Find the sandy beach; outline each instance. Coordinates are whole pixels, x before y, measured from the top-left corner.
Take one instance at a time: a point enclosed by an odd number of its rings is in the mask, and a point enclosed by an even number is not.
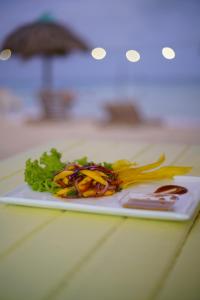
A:
[[[57,140],[72,138],[103,139],[110,139],[119,140],[119,142],[123,142],[123,140],[148,142],[155,143],[169,143],[196,144],[200,144],[199,127],[173,127],[162,125],[163,126],[155,125],[148,125],[128,126],[106,125],[91,119],[78,119],[80,120],[73,119],[63,122],[42,122],[32,123],[12,121],[1,117],[0,122],[0,159],[4,159],[42,144]]]

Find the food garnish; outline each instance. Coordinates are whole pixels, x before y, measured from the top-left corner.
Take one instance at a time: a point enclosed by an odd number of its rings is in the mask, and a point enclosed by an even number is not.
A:
[[[25,180],[28,184],[34,191],[54,193],[60,189],[58,185],[53,181],[54,174],[59,171],[65,167],[65,163],[61,162],[61,155],[55,148],[51,149],[50,154],[48,154],[45,152],[41,155],[40,159],[32,161],[29,158],[26,162],[25,171]]]
[[[192,168],[188,167],[168,166],[160,167],[165,160],[164,154],[163,153],[157,161],[147,165],[142,166],[138,166],[136,162],[132,162],[128,160],[119,160],[112,163],[107,162],[97,163],[90,161],[86,157],[70,162],[65,163],[61,161],[61,154],[55,149],[51,149],[50,154],[44,153],[39,160],[30,161],[30,159],[26,162],[25,175],[25,180],[33,190],[43,192],[49,192],[61,198],[80,198],[108,196],[112,195],[132,185],[156,180],[169,179],[176,175],[182,175],[189,172]]]

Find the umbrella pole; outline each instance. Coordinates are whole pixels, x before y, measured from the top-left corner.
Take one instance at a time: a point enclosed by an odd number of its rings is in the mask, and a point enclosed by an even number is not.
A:
[[[43,62],[43,89],[47,90],[51,90],[53,85],[53,80],[52,59],[48,57],[44,57]]]
[[[52,61],[50,57],[44,57],[42,63],[43,70],[42,75],[42,90],[40,96],[40,101],[43,113],[43,117],[46,119],[48,119],[52,117],[53,111],[52,113],[53,105],[52,90],[53,83],[52,76]]]

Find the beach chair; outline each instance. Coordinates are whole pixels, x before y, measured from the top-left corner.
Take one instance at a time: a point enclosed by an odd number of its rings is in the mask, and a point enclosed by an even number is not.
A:
[[[66,118],[69,114],[69,112],[74,102],[75,97],[73,93],[69,91],[58,91],[46,90],[42,90],[39,94],[40,101],[42,108],[42,115],[44,119],[51,119],[62,120]]]
[[[119,102],[117,103],[107,103],[104,107],[105,110],[108,117],[108,123],[111,124],[115,125],[119,124],[123,125],[137,125],[143,123],[143,119],[139,111],[135,105],[133,103],[129,102]]]

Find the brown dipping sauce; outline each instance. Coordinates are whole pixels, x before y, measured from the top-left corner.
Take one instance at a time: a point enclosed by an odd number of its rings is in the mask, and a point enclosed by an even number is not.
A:
[[[160,187],[154,191],[155,194],[159,193],[166,194],[164,193],[171,194],[176,194],[181,195],[186,193],[189,191],[184,187],[176,185],[165,185]]]

